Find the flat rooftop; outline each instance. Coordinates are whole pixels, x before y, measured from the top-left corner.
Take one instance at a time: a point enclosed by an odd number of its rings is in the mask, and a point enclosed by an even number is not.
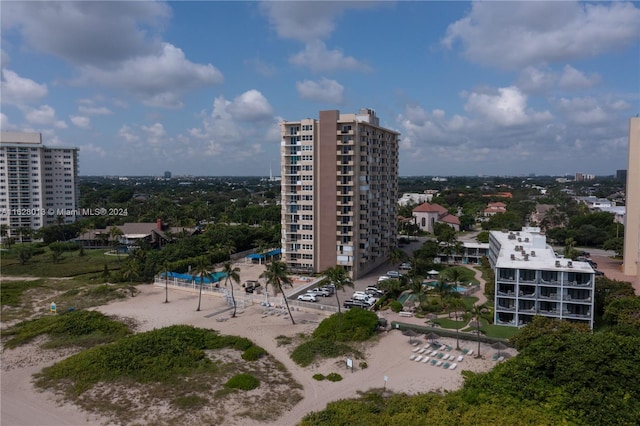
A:
[[[594,273],[593,269],[589,263],[576,261],[557,257],[552,247],[546,244],[546,237],[539,232],[539,228],[525,228],[521,231],[491,231],[491,235],[501,247],[496,260],[496,267],[503,268],[557,271],[564,272]]]

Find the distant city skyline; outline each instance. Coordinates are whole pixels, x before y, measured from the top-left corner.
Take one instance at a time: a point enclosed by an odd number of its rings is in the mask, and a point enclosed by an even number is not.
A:
[[[319,110],[338,109],[344,113],[355,113],[361,108],[373,108],[382,119],[380,125],[400,133],[400,176],[561,176],[582,173],[608,177],[627,166],[629,118],[640,113],[640,8],[637,2],[132,2],[2,2],[1,22],[2,106],[0,125],[3,131],[41,131],[43,144],[80,147],[79,175],[161,176],[169,169],[173,176],[269,176],[269,164],[280,164],[280,121],[316,118]]]

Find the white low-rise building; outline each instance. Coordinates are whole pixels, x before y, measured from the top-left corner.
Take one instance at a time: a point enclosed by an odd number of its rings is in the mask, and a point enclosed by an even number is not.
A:
[[[523,231],[514,232],[492,231],[490,235],[489,252],[489,261],[495,272],[495,308],[494,321],[496,325],[524,326],[537,315],[584,323],[593,328],[595,272],[590,264],[557,257],[552,247],[547,245],[545,236],[540,233],[540,228],[523,228]]]

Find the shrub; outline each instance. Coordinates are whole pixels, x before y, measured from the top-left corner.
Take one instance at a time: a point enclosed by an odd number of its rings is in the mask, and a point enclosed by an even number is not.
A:
[[[327,380],[334,382],[340,381],[343,379],[341,375],[337,373],[329,373],[326,377]]]
[[[312,376],[314,380],[320,381],[325,380],[325,376],[323,374],[317,373]]]
[[[49,245],[49,249],[54,252],[68,252],[78,250],[81,248],[80,244],[75,242],[54,242],[50,244]]]
[[[267,354],[267,353],[263,348],[254,345],[250,347],[244,351],[241,357],[245,360],[248,361],[255,361],[262,357],[262,356]]]
[[[401,311],[402,311],[403,307],[402,303],[401,303],[396,300],[394,300],[389,303],[389,304],[390,309],[394,312],[397,313]]]
[[[172,404],[177,408],[186,410],[189,409],[193,410],[194,409],[199,409],[205,406],[207,402],[206,399],[196,395],[186,395],[188,396],[179,397],[172,400]]]
[[[352,309],[340,314],[335,314],[323,320],[312,334],[313,338],[342,341],[364,341],[374,335],[377,325],[378,319],[376,313],[361,309]]]
[[[312,363],[318,355],[319,356],[325,358],[333,358],[350,353],[353,351],[349,346],[324,339],[313,339],[303,343],[294,349],[291,355],[292,360],[303,367]]]
[[[362,360],[359,364],[360,369],[364,369],[368,368],[368,366],[367,362],[363,361]]]
[[[225,387],[233,389],[239,389],[247,391],[257,388],[260,384],[259,380],[253,376],[249,374],[242,373],[236,375],[229,379],[225,385]]]

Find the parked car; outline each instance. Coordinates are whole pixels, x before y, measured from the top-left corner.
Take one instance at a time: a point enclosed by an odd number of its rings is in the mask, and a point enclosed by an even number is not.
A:
[[[401,274],[397,271],[388,271],[386,274],[386,276],[390,277],[395,279],[400,278]]]
[[[299,295],[297,299],[301,301],[313,302],[317,302],[317,299],[315,295],[308,293],[304,293],[306,294]]]
[[[379,297],[383,295],[384,293],[383,291],[378,289],[375,287],[367,287],[364,292],[366,292],[364,293],[373,297]]]
[[[335,292],[335,285],[333,284],[328,284],[323,286],[320,288],[327,290],[332,296]]]
[[[597,270],[595,270],[595,276],[603,276],[605,275],[604,272]]]
[[[408,271],[412,269],[412,267],[411,263],[402,263],[399,267],[400,270]]]
[[[347,309],[353,308],[355,307],[365,309],[369,309],[370,307],[371,306],[362,301],[352,300],[347,300],[343,303],[343,307]]]
[[[314,296],[318,296],[329,297],[331,294],[329,290],[322,288],[314,288],[312,289],[307,291],[308,294],[313,294]]]
[[[383,275],[378,278],[378,283],[391,279],[392,278],[386,275]]]
[[[259,284],[257,281],[249,280],[251,281],[246,281],[244,285],[245,291],[247,293],[253,293],[257,286],[258,288]]]

